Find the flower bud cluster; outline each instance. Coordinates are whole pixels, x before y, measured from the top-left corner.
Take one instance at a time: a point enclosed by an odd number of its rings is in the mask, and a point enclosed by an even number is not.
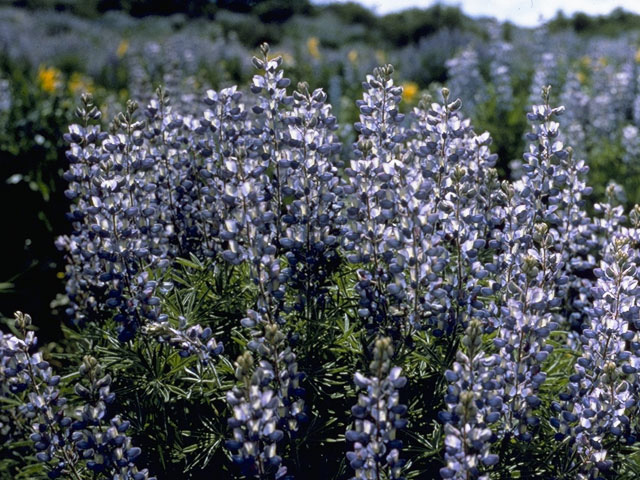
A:
[[[350,182],[344,187],[346,212],[348,223],[344,236],[344,246],[349,263],[365,264],[368,268],[359,270],[356,292],[360,296],[358,314],[369,332],[381,330],[397,338],[404,325],[394,318],[392,307],[402,296],[398,285],[392,285],[394,278],[404,270],[404,266],[399,263],[390,233],[393,225],[398,220],[399,192],[399,171],[404,168],[402,161],[402,149],[406,135],[402,126],[404,115],[399,113],[398,106],[403,88],[395,86],[391,77],[394,68],[388,65],[376,69],[363,84],[364,89],[363,100],[357,102],[360,112],[360,120],[354,126],[359,135],[354,148],[355,157],[345,172]]]
[[[581,159],[586,158],[587,151],[586,127],[588,124],[588,119],[589,113],[588,106],[590,99],[589,95],[584,92],[580,80],[581,76],[576,71],[569,71],[560,95],[560,103],[565,107],[566,111],[564,121],[563,132],[560,136],[560,140],[571,139],[572,144],[576,158]]]
[[[355,472],[354,479],[386,478],[393,479],[403,479],[402,471],[405,461],[400,458],[401,440],[397,439],[397,430],[403,429],[407,423],[403,416],[407,410],[406,405],[401,404],[399,391],[406,383],[406,378],[401,375],[401,367],[391,367],[394,350],[391,338],[384,337],[376,339],[373,351],[373,359],[370,365],[371,377],[356,373],[354,379],[356,386],[363,391],[359,394],[357,404],[352,407],[351,412],[355,419],[354,429],[346,432],[346,440],[353,444],[353,450],[347,453],[347,460]]]
[[[153,165],[151,181],[156,185],[150,200],[157,204],[159,221],[155,225],[159,238],[155,241],[162,245],[162,250],[155,250],[164,259],[171,259],[179,255],[183,256],[191,252],[198,253],[199,257],[205,259],[213,257],[215,248],[211,238],[217,234],[219,219],[215,216],[216,208],[211,208],[212,198],[209,191],[203,188],[198,180],[198,171],[199,161],[194,158],[190,143],[194,131],[200,131],[204,128],[194,114],[188,111],[174,112],[169,93],[163,87],[158,87],[154,96],[143,110],[146,120],[143,135],[146,141],[144,154],[146,161]],[[162,267],[169,263],[163,260]]]
[[[490,48],[491,60],[489,65],[491,78],[491,83],[494,89],[494,93],[496,100],[496,108],[503,114],[508,112],[512,107],[514,99],[514,95],[511,78],[513,69],[512,62],[512,57],[513,45],[503,41],[496,40],[490,44]]]
[[[131,423],[122,420],[117,415],[111,419],[107,428],[103,427],[108,404],[113,402],[115,394],[110,391],[111,378],[109,374],[103,375],[103,369],[95,358],[86,355],[79,369],[81,379],[74,387],[75,393],[85,404],[76,410],[76,421],[71,424],[72,431],[71,439],[82,459],[86,461],[86,465],[89,471],[104,475],[110,478],[144,480],[148,478],[148,470],[138,471],[134,464],[141,452],[141,449],[132,445],[131,438],[125,434]]]
[[[70,238],[60,241],[70,257],[68,272],[70,279],[67,289],[75,308],[70,314],[78,313],[75,321],[82,322],[86,314],[79,305],[75,295],[88,295],[88,291],[102,298],[89,297],[90,308],[106,308],[116,310],[120,338],[124,341],[130,339],[141,324],[158,319],[160,299],[154,294],[158,282],[149,280],[144,268],[148,265],[166,266],[165,229],[160,220],[160,207],[155,201],[152,194],[158,186],[152,180],[153,160],[145,156],[142,137],[143,122],[133,119],[138,106],[133,102],[128,103],[126,112],[115,118],[111,136],[101,131],[98,126],[88,126],[89,120],[99,118],[99,113],[89,96],[83,96],[83,107],[78,111],[85,126],[72,125],[65,139],[72,145],[67,153],[71,168],[64,175],[69,182],[69,189],[65,192],[68,198],[76,201],[69,216],[75,229]]]
[[[302,398],[304,390],[299,383],[305,375],[297,369],[296,357],[288,343],[289,339],[281,330],[277,323],[266,320],[257,311],[249,310],[247,316],[241,322],[243,326],[250,328],[252,337],[247,346],[248,349],[263,359],[258,366],[266,371],[265,377],[270,377],[273,381],[273,386],[277,395],[278,407],[278,420],[282,428],[286,431],[294,434],[298,431],[299,423],[305,421],[304,402]]]
[[[587,134],[596,136],[602,141],[611,141],[617,137],[626,119],[630,117],[632,108],[637,92],[635,91],[636,83],[633,72],[635,65],[635,61],[626,61],[618,68],[614,65],[602,65],[594,69],[591,81],[593,92],[588,106],[589,122],[587,126]]]
[[[529,90],[530,91],[528,106],[533,106],[538,104],[540,96],[540,91],[547,86],[551,86],[555,88],[559,86],[559,74],[558,64],[560,60],[557,53],[547,50],[542,50],[538,60],[535,65],[532,81]]]
[[[284,438],[284,432],[278,428],[278,396],[269,386],[275,373],[263,360],[255,367],[252,354],[246,350],[236,361],[236,378],[241,382],[241,386],[234,386],[227,394],[227,401],[233,409],[233,416],[228,419],[229,427],[233,429],[233,439],[226,441],[226,447],[233,452],[232,458],[245,475],[263,478],[272,474],[277,480],[286,474],[286,467],[282,466],[282,458],[276,454],[276,444]]]
[[[458,480],[471,479],[486,479],[489,477],[482,473],[485,468],[495,465],[499,460],[497,455],[490,453],[490,445],[497,438],[489,427],[502,417],[503,401],[499,393],[501,384],[499,355],[485,353],[482,348],[482,323],[475,318],[469,324],[462,339],[462,348],[458,350],[452,370],[447,370],[444,375],[450,384],[445,398],[448,409],[439,416],[445,423],[445,456],[446,466],[440,469],[441,478]]]
[[[421,215],[413,219],[413,224],[422,228],[414,228],[414,242],[423,259],[413,276],[421,287],[411,294],[424,308],[423,316],[433,328],[434,335],[452,332],[467,322],[470,317],[488,318],[492,316],[491,298],[499,286],[494,279],[497,267],[494,261],[496,249],[500,246],[498,233],[503,213],[499,208],[501,201],[497,187],[497,173],[493,168],[498,157],[490,152],[491,139],[488,133],[477,135],[472,129],[469,120],[460,117],[460,99],[449,103],[449,89],[442,89],[444,104],[433,103],[415,111],[417,136],[411,147],[417,159],[415,173],[422,183],[423,192],[417,197],[423,209]]]
[[[285,226],[279,241],[281,248],[286,252],[287,266],[283,272],[292,290],[300,293],[293,309],[304,311],[310,319],[325,305],[329,277],[339,263],[337,249],[342,231],[343,187],[333,158],[341,149],[334,132],[337,128],[336,118],[332,114],[330,105],[326,102],[327,96],[321,89],[309,90],[307,83],[300,83],[293,93],[292,109],[283,117],[283,123],[289,128],[284,140],[289,145],[283,156],[291,162],[292,169],[285,179],[284,193],[293,200],[287,206],[282,219]]]

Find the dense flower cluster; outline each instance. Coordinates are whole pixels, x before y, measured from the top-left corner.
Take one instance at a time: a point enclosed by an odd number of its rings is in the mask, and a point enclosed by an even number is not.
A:
[[[457,353],[452,370],[446,370],[445,375],[450,384],[445,400],[449,409],[441,415],[445,422],[445,456],[446,466],[439,470],[442,478],[466,479],[470,478],[487,479],[486,475],[481,474],[483,467],[495,465],[499,459],[497,455],[490,453],[490,444],[494,436],[489,426],[500,420],[504,400],[498,395],[500,384],[499,354],[488,355],[482,351],[482,324],[477,320],[473,320],[469,325],[461,342],[463,347]]]
[[[198,326],[178,332],[167,324],[167,316],[159,311],[160,299],[157,294],[167,293],[172,287],[171,282],[152,280],[149,275],[149,269],[166,270],[170,260],[193,244],[200,233],[192,218],[197,215],[187,198],[193,184],[189,177],[194,168],[179,155],[180,135],[184,120],[172,115],[165,92],[158,90],[157,99],[151,101],[145,112],[148,122],[133,119],[138,105],[129,101],[126,112],[115,118],[110,135],[88,122],[100,119],[100,113],[93,104],[90,96],[83,96],[83,106],[77,110],[83,125],[73,125],[65,136],[72,146],[67,154],[71,167],[64,175],[70,184],[66,196],[76,201],[69,216],[74,226],[73,234],[58,240],[59,248],[66,251],[69,261],[67,268],[67,292],[71,302],[66,312],[80,325],[88,318],[99,318],[114,310],[121,341],[130,340],[140,327],[179,346],[186,353],[197,353],[205,363],[211,354],[216,355],[221,351],[214,339],[209,339],[211,332]]]
[[[611,234],[599,268],[594,270],[597,280],[593,288],[593,305],[588,309],[589,319],[580,337],[582,344],[582,354],[575,364],[575,373],[569,377],[569,392],[561,394],[560,401],[553,405],[559,416],[551,421],[558,429],[560,438],[570,436],[582,460],[581,478],[590,478],[599,471],[611,470],[612,461],[607,458],[606,440],[610,437],[617,437],[628,443],[635,443],[635,431],[628,414],[638,403],[635,386],[637,369],[639,365],[637,344],[634,331],[629,328],[638,311],[637,298],[638,282],[633,258],[637,255],[630,246],[631,236],[626,232],[616,232]]]
[[[350,221],[345,236],[345,248],[349,262],[371,265],[370,271],[360,270],[356,290],[360,296],[358,313],[370,331],[391,331],[397,337],[403,327],[392,314],[392,302],[400,297],[400,288],[391,286],[394,276],[403,270],[403,265],[397,265],[390,243],[389,229],[398,218],[398,168],[401,162],[397,156],[404,137],[404,132],[400,125],[404,118],[397,108],[401,98],[402,89],[394,85],[391,76],[393,69],[389,64],[374,71],[374,75],[368,76],[362,101],[358,102],[361,114],[359,122],[354,127],[360,134],[355,150],[355,158],[345,172],[351,180],[345,188],[347,217]],[[391,296],[386,294],[390,287]]]
[[[271,57],[266,43],[252,62],[257,71],[247,93],[234,86],[206,92],[203,101],[159,89],[142,110],[131,101],[106,132],[97,124],[101,114],[87,95],[78,111],[81,124],[69,127],[68,180],[73,232],[57,242],[67,254],[68,313],[77,326],[96,325],[107,328],[113,318],[123,349],[141,339],[171,345],[185,372],[191,355],[216,372],[214,358],[226,367],[228,378],[215,381],[226,404],[230,436],[225,451],[246,478],[285,478],[295,466],[294,447],[321,410],[314,402],[332,382],[312,383],[314,395],[308,402],[299,343],[313,344],[323,322],[339,323],[362,352],[339,371],[353,377],[351,419],[342,426],[349,449],[346,457],[356,479],[400,478],[410,474],[400,439],[419,402],[400,403],[400,394],[421,384],[421,373],[431,367],[441,424],[442,478],[487,479],[505,460],[497,448],[526,448],[551,430],[569,451],[568,470],[588,480],[615,468],[610,451],[634,443],[639,428],[634,417],[640,404],[637,270],[640,209],[627,216],[613,199],[621,190],[613,184],[607,189],[608,202],[595,205],[593,216],[585,209],[587,163],[564,142],[591,129],[577,113],[568,114],[567,130],[559,129],[564,107],[553,107],[552,89],[545,87],[528,114],[527,147],[517,180],[500,180],[489,132],[478,133],[462,112],[462,102],[443,87],[441,104],[425,96],[409,113],[403,113],[402,88],[394,83],[392,66],[377,67],[365,80],[351,150],[339,144],[337,121],[324,91],[302,83],[292,90],[280,56]],[[116,416],[106,425],[111,380],[92,357],[85,358],[74,393],[83,403],[72,421],[48,364],[34,350],[34,334],[25,331],[25,338],[4,336],[2,387],[12,396],[29,390],[29,400],[19,414],[31,419],[38,458],[50,466],[51,475],[83,468],[139,480],[148,472],[135,470],[134,459],[141,453],[124,433],[129,424]],[[187,287],[174,272],[188,259],[199,262],[205,275],[242,278],[246,298],[229,335],[207,318],[198,324],[170,304]],[[449,66],[459,88],[472,93],[472,106],[486,101],[476,51],[464,50]],[[498,43],[489,53],[501,103],[513,101],[508,76],[513,49]],[[548,384],[556,365],[573,349],[578,354],[568,385]],[[587,104],[578,74],[571,74],[559,96],[578,108]],[[559,56],[540,55],[545,66],[536,73],[533,88],[555,79]],[[630,70],[601,72],[630,103]],[[239,353],[233,376],[221,340]],[[421,367],[414,372],[404,366],[411,360]]]
[[[0,113],[6,112],[10,110],[12,103],[12,96],[11,91],[10,84],[8,80],[0,77]]]
[[[476,107],[487,99],[486,86],[480,71],[480,64],[477,52],[473,49],[466,49],[446,63],[451,81],[448,86],[455,92],[468,92],[468,96],[465,100],[465,107],[469,115],[474,114]]]
[[[107,404],[113,402],[115,395],[110,392],[111,376],[103,374],[102,368],[94,358],[86,356],[79,370],[81,380],[75,384],[74,391],[80,401],[74,411],[58,389],[61,377],[53,374],[52,369],[37,348],[37,338],[29,327],[31,323],[30,316],[17,312],[16,321],[22,337],[0,333],[0,396],[19,400],[14,403],[8,403],[7,412],[22,429],[21,433],[32,440],[37,460],[45,464],[49,478],[70,478],[78,480],[89,474],[96,478],[124,480],[153,480],[146,469],[138,470],[135,462],[141,451],[126,434],[130,423],[115,416],[107,423]]]
[[[553,120],[563,112],[562,108],[550,108],[549,103],[549,89],[543,89],[544,105],[535,106],[529,116],[533,130],[528,136],[530,142],[529,153],[525,153],[524,177],[507,190],[507,225],[502,260],[505,270],[501,288],[500,327],[494,343],[499,349],[503,363],[505,403],[509,405],[506,430],[527,441],[531,439],[530,428],[539,425],[539,420],[533,412],[541,403],[537,392],[547,376],[539,366],[553,350],[545,341],[551,332],[557,328],[558,319],[553,313],[563,300],[563,289],[569,280],[564,273],[561,237],[556,227],[564,216],[563,191],[565,187],[567,174],[562,163],[570,155],[557,140],[559,124]]]
[[[257,475],[261,478],[273,471],[276,479],[282,478],[286,473],[286,467],[281,466],[282,458],[276,454],[276,444],[285,437],[282,430],[278,429],[278,398],[276,393],[268,387],[275,375],[272,368],[265,361],[256,369],[252,368],[254,361],[250,352],[246,352],[236,360],[236,378],[242,382],[242,387],[235,387],[227,393],[227,400],[233,410],[233,416],[228,420],[229,427],[233,429],[233,438],[226,443],[227,448],[234,452],[233,460],[240,465],[242,472],[249,476]]]
[[[366,392],[359,395],[357,404],[352,407],[352,414],[355,419],[355,428],[346,432],[346,440],[353,443],[353,450],[346,454],[350,465],[355,471],[355,479],[380,478],[383,471],[386,478],[399,480],[404,478],[401,474],[405,461],[400,458],[401,441],[396,438],[396,431],[405,427],[408,422],[401,417],[407,412],[407,406],[400,403],[398,390],[406,384],[406,378],[401,375],[401,367],[391,367],[393,352],[392,340],[387,337],[377,339],[373,349],[373,359],[370,366],[371,377],[367,377],[359,373],[355,374],[354,381],[358,388]]]

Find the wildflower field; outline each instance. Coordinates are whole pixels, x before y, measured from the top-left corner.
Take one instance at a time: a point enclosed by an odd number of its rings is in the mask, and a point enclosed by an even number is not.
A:
[[[428,479],[629,479],[640,476],[640,19],[620,9],[605,17],[559,16],[530,30],[491,19],[472,19],[456,8],[440,6],[379,16],[353,3],[318,6],[305,2],[176,2],[172,10],[144,1],[43,2],[0,3],[0,198],[4,254],[0,272],[0,480],[299,479],[357,480]]]

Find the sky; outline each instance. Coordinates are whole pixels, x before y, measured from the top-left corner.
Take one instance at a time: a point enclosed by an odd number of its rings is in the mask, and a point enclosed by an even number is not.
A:
[[[502,21],[507,20],[522,26],[534,26],[555,16],[556,12],[560,7],[567,16],[579,11],[591,14],[607,14],[617,7],[640,14],[640,0],[563,0],[559,2],[552,0],[439,0],[378,0],[355,0],[380,14],[384,14],[399,11],[406,8],[417,7],[425,8],[437,3],[460,6],[465,13],[472,16],[490,16],[495,17]],[[326,3],[330,0],[318,0],[317,3]]]

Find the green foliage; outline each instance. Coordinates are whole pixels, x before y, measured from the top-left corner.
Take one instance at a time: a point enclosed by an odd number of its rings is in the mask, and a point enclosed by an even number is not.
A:
[[[351,1],[341,3],[331,3],[321,8],[321,11],[332,13],[341,19],[346,25],[359,24],[369,28],[374,28],[377,24],[378,21],[376,16],[372,11],[358,3]]]
[[[51,357],[72,366],[87,354],[95,356],[114,379],[112,389],[117,395],[113,409],[132,422],[134,440],[143,450],[143,463],[154,472],[162,472],[161,478],[204,478],[217,472],[231,479],[234,473],[223,445],[229,434],[225,419],[231,415],[224,396],[234,383],[234,368],[226,358],[234,358],[246,349],[247,338],[239,322],[247,308],[255,302],[256,291],[247,281],[246,267],[212,267],[193,258],[178,260],[179,265],[169,274],[176,287],[163,300],[163,309],[176,324],[179,317],[187,318],[187,324],[198,323],[212,328],[216,338],[224,339],[225,357],[210,367],[203,367],[195,357],[182,358],[175,349],[139,335],[124,348],[114,334],[114,326],[110,321],[102,328],[91,326],[81,331],[65,328],[64,353]],[[310,407],[310,422],[302,429],[302,435],[284,449],[290,471],[300,478],[344,478],[349,470],[343,459],[345,446],[344,433],[350,423],[349,411],[357,399],[351,376],[367,362],[364,355],[371,341],[355,313],[354,268],[343,263],[331,280],[331,301],[323,310],[298,312],[291,321],[300,340],[296,346],[300,371],[305,371],[305,401]],[[410,400],[411,424],[425,426],[419,430],[434,430],[432,435],[401,433],[409,451],[419,452],[414,461],[417,478],[429,478],[439,467],[443,438],[441,428],[433,414],[443,407],[442,397],[447,384],[441,374],[452,361],[456,345],[447,340],[438,339],[426,334],[418,334],[414,343],[399,353],[398,361],[410,378],[409,387],[403,394]]]
[[[393,45],[401,46],[416,42],[422,37],[427,36],[436,32],[440,29],[451,29],[453,30],[464,29],[471,26],[459,8],[440,5],[440,3],[427,9],[422,9],[414,8],[391,14],[381,17],[380,22],[380,29],[383,37],[389,40]]]
[[[477,108],[474,123],[481,126],[491,133],[494,140],[494,150],[499,156],[497,167],[501,176],[507,177],[509,172],[509,161],[520,157],[524,144],[524,135],[528,128],[526,118],[517,112],[527,109],[528,97],[521,93],[527,91],[519,87],[513,91],[522,92],[513,99],[514,109],[506,111],[500,108],[493,87],[490,87],[488,100]]]
[[[626,11],[622,8],[617,8],[607,15],[589,16],[588,14],[581,12],[574,13],[571,17],[567,17],[560,9],[552,20],[548,24],[550,31],[560,31],[570,29],[580,34],[591,35],[604,35],[613,37],[617,36],[623,31],[633,31],[640,28],[640,16],[636,14]]]
[[[29,299],[28,285],[40,281],[42,288],[52,291],[58,289],[59,281],[56,277],[56,266],[59,261],[59,255],[52,243],[54,232],[64,232],[68,225],[60,206],[64,204],[64,182],[61,177],[64,166],[64,154],[65,146],[59,135],[63,125],[71,119],[76,100],[71,96],[44,92],[37,84],[36,74],[19,65],[9,65],[11,92],[13,100],[12,108],[0,116],[0,201],[4,205],[20,205],[20,208],[3,208],[0,214],[0,220],[3,224],[12,226],[13,234],[3,239],[3,245],[13,253],[4,259],[0,268],[0,279],[9,280],[14,285],[13,296],[0,298],[1,311],[8,315]],[[51,298],[32,299],[35,314],[49,312],[48,304]],[[58,330],[57,326],[49,324],[47,331]]]

